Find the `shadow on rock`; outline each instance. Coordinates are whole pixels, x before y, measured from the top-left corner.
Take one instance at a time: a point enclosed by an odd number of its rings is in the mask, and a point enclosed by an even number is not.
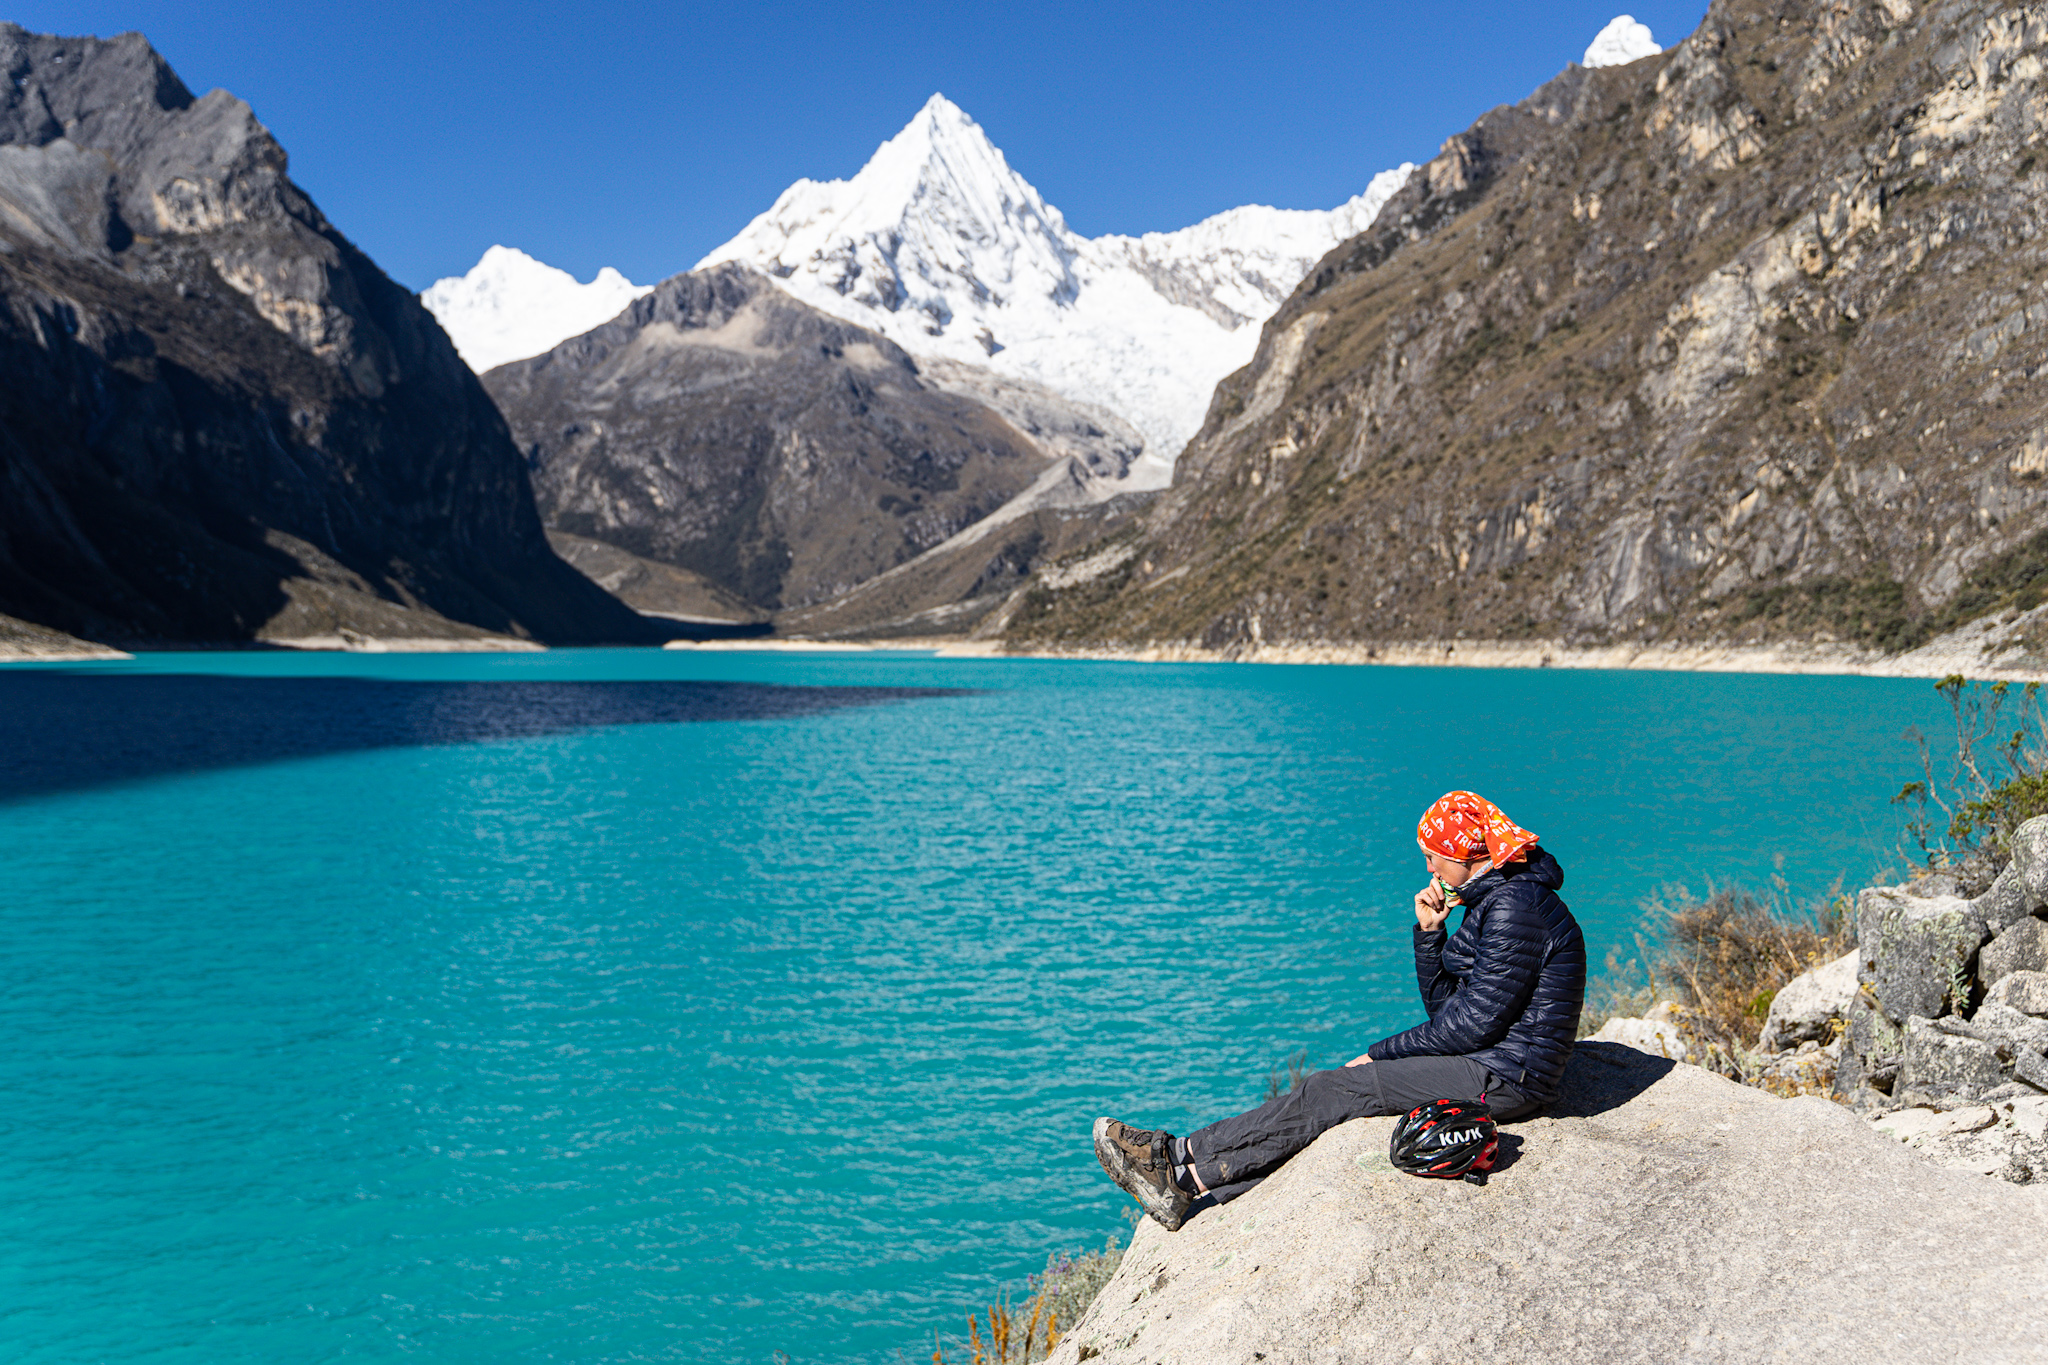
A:
[[[1559,1098],[1542,1113],[1548,1117],[1592,1117],[1626,1105],[1672,1071],[1678,1063],[1621,1044],[1583,1040],[1577,1044],[1565,1074]]]
[[[453,744],[549,735],[610,726],[801,718],[862,706],[966,695],[961,689],[783,686],[695,681],[567,682],[427,682],[340,678],[246,678],[197,675],[99,676],[64,671],[0,674],[0,801],[119,781],[368,749]]]

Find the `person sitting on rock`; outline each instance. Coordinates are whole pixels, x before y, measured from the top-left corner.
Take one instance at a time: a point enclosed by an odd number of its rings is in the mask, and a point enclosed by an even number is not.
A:
[[[1431,880],[1414,898],[1413,950],[1428,1021],[1378,1041],[1344,1068],[1310,1073],[1287,1094],[1181,1137],[1102,1118],[1094,1126],[1094,1149],[1105,1171],[1166,1229],[1176,1231],[1199,1198],[1221,1203],[1242,1194],[1330,1128],[1354,1118],[1402,1114],[1431,1100],[1485,1097],[1498,1120],[1523,1118],[1555,1099],[1576,1036],[1586,982],[1586,952],[1580,928],[1559,895],[1564,873],[1555,859],[1493,804],[1468,791],[1452,791],[1429,807],[1416,830]],[[1466,911],[1455,934],[1443,928],[1453,907]]]

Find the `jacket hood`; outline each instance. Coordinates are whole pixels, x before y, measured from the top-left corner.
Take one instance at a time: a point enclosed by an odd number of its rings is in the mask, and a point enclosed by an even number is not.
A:
[[[1460,889],[1459,902],[1468,906],[1477,904],[1511,881],[1530,881],[1554,892],[1560,890],[1564,883],[1564,872],[1557,860],[1539,845],[1530,849],[1524,858],[1503,868],[1492,869]]]

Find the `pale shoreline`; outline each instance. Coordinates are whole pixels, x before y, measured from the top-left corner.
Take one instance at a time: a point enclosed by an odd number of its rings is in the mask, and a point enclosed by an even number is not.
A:
[[[1013,649],[996,640],[938,637],[867,641],[759,638],[670,642],[660,648],[675,652],[839,654],[921,653],[948,659],[1029,659],[1115,662],[1559,669],[1853,676],[1931,680],[1958,674],[1977,680],[2023,682],[2048,680],[2048,662],[2038,661],[2023,641],[2027,629],[2038,623],[2048,628],[2048,605],[2005,619],[1982,619],[1909,652],[1888,655],[1840,643],[1753,645],[1656,643],[1572,646],[1559,641],[1446,640],[1361,643],[1256,641],[1218,651],[1187,643],[1059,649]],[[510,637],[372,637],[347,633],[257,642],[262,645],[312,652],[383,653],[543,652],[546,646]],[[83,662],[130,659],[132,654],[80,642],[81,648],[41,648],[0,642],[0,664]]]

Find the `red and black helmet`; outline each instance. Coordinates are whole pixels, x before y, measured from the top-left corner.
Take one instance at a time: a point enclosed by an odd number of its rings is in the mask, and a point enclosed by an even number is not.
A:
[[[1396,1123],[1390,1141],[1390,1161],[1395,1168],[1414,1175],[1450,1179],[1461,1178],[1483,1186],[1498,1151],[1498,1130],[1485,1100],[1438,1100],[1413,1108]]]

